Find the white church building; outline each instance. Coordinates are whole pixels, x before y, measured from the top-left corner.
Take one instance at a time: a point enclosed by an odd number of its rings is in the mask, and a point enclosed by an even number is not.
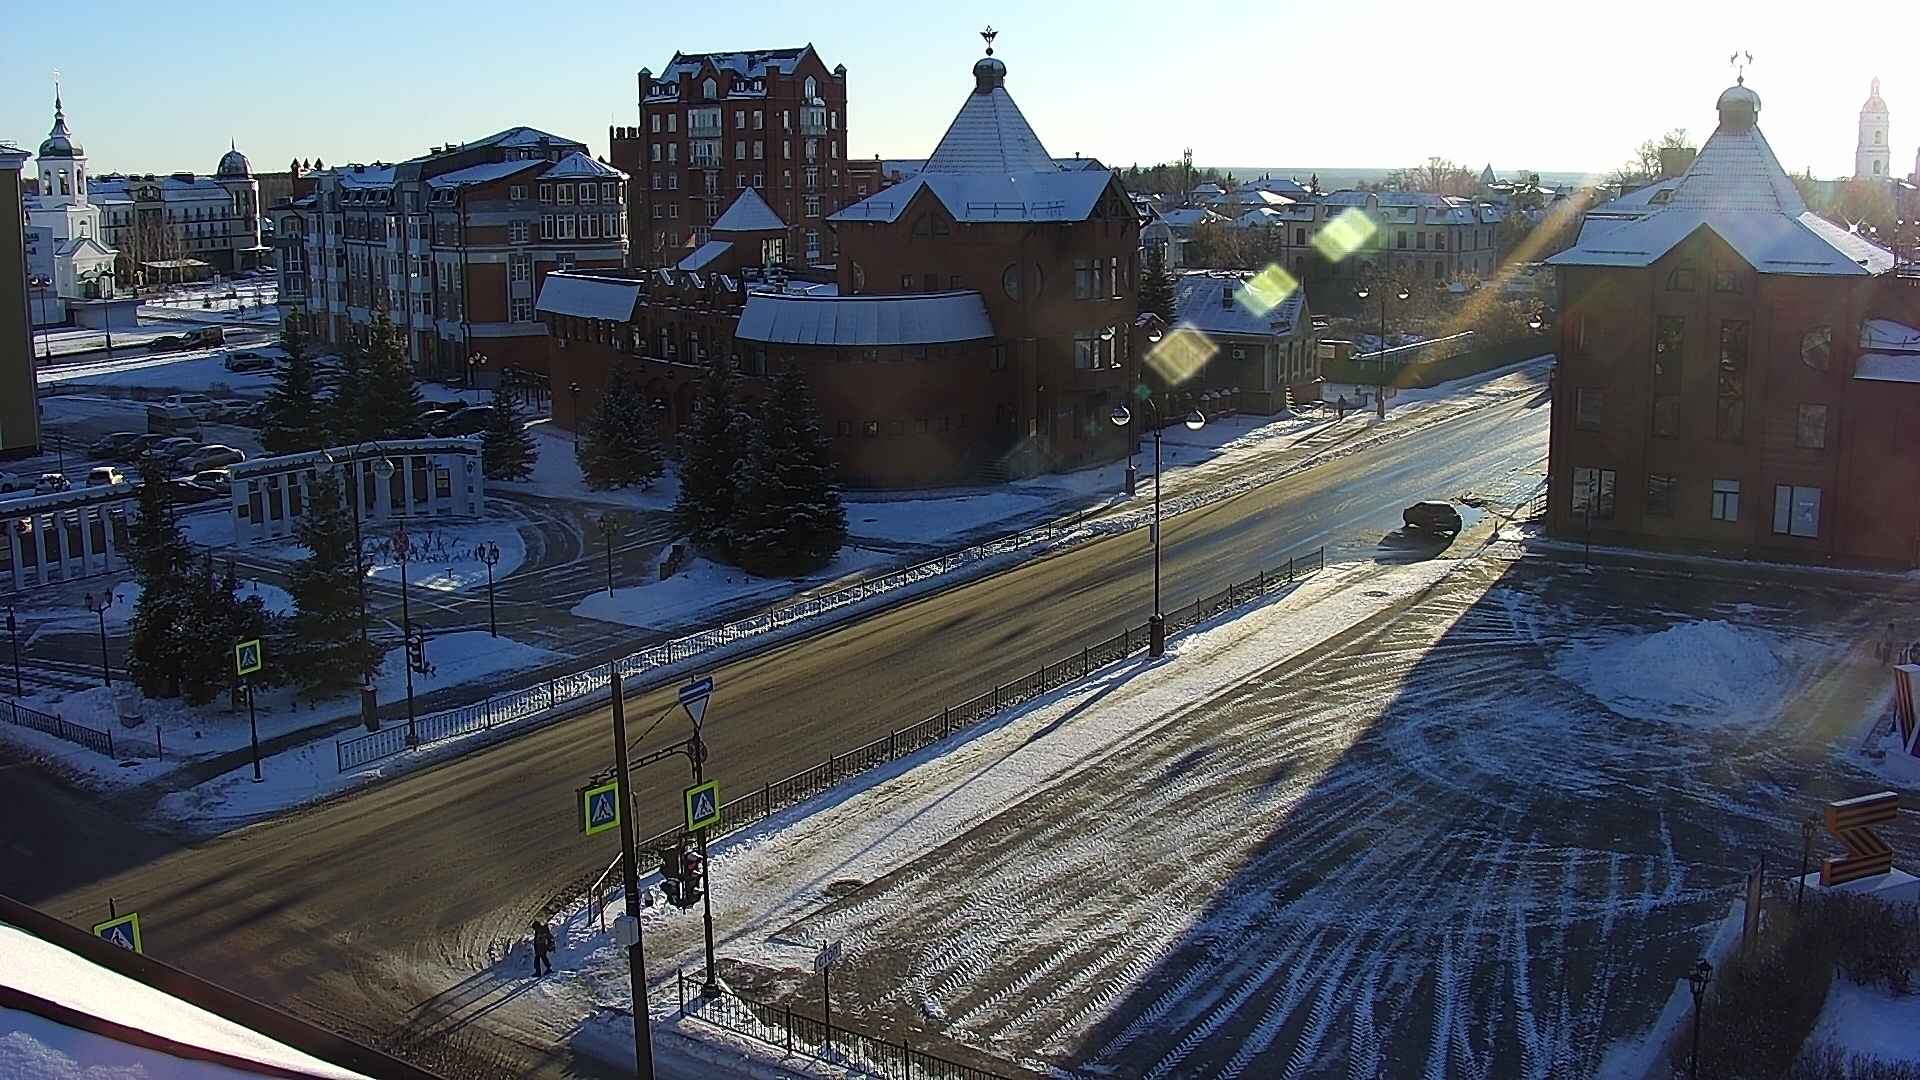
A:
[[[25,249],[31,297],[31,317],[35,326],[66,322],[68,301],[111,297],[114,291],[113,275],[117,252],[102,239],[99,209],[89,202],[87,156],[67,125],[60,96],[56,90],[53,127],[36,155],[38,194],[26,197]]]

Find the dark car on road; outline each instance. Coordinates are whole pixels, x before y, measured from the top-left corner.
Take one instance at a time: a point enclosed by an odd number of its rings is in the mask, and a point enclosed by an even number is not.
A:
[[[162,335],[151,340],[146,346],[149,351],[161,351],[171,349],[181,349],[186,342],[182,337],[173,335]]]
[[[1463,523],[1458,510],[1449,503],[1442,501],[1422,501],[1405,508],[1402,520],[1409,531],[1415,530],[1452,537],[1460,533]]]
[[[89,447],[89,453],[95,457],[110,460],[123,460],[130,448],[142,435],[137,432],[113,432],[94,441]]]
[[[489,405],[478,405],[462,409],[440,421],[433,429],[435,434],[444,437],[454,437],[474,435],[483,431],[492,420],[494,408]]]

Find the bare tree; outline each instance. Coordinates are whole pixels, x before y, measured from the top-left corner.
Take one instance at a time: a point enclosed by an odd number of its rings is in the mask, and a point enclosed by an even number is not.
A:
[[[1619,185],[1635,186],[1644,184],[1661,175],[1661,154],[1662,150],[1689,148],[1691,144],[1687,130],[1682,127],[1670,130],[1658,139],[1650,139],[1642,143],[1628,160],[1610,178],[1610,182]]]
[[[1469,170],[1446,159],[1435,156],[1430,158],[1423,164],[1389,173],[1382,185],[1383,189],[1408,191],[1457,196],[1470,196],[1478,190],[1478,178]]]

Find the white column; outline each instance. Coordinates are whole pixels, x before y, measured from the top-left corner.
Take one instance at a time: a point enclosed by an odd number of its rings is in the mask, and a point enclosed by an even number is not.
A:
[[[112,561],[116,554],[113,533],[115,522],[114,510],[123,510],[125,503],[115,503],[102,507],[101,518],[103,529],[103,564],[108,571],[112,571]]]
[[[49,529],[43,515],[37,513],[33,515],[34,530],[33,535],[36,548],[36,565],[38,582],[41,586],[49,583],[48,560],[49,545],[47,539]]]
[[[94,511],[95,507],[82,507],[77,512],[80,528],[82,560],[82,574],[91,573],[94,568],[93,556],[94,552],[90,519]]]
[[[376,470],[370,477],[375,495],[375,504],[373,510],[374,520],[385,521],[392,518],[391,477],[381,477]]]
[[[4,522],[11,557],[10,568],[13,588],[17,590],[25,586],[22,562],[22,548],[18,526],[18,518],[7,518]]]

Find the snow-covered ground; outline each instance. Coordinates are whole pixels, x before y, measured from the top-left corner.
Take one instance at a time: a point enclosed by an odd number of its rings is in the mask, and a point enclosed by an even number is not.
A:
[[[491,571],[496,585],[518,570],[527,558],[526,545],[515,524],[509,521],[477,522],[411,522],[407,535],[417,554],[406,563],[407,586],[441,593],[485,590],[489,567],[477,557],[482,544],[497,544],[501,557]],[[402,568],[395,557],[392,535],[384,532],[363,537],[368,579],[399,586]],[[304,560],[310,554],[303,545],[295,543],[248,549],[248,555],[290,564]]]
[[[215,349],[128,356],[59,365],[41,369],[36,377],[41,385],[59,385],[139,388],[159,392],[198,392],[218,396],[233,394],[261,397],[272,384],[271,371],[231,372],[224,367],[227,346]]]
[[[1638,630],[1569,642],[1555,657],[1554,674],[1581,687],[1621,715],[1658,722],[1719,722],[1744,720],[1737,708],[1741,703],[1781,692],[1789,668],[1780,658],[1786,644],[1767,631],[1734,625],[1724,620],[1696,620],[1650,633]]]
[[[525,481],[490,481],[489,488],[499,490],[608,506],[650,510],[670,510],[678,497],[677,475],[671,464],[662,478],[643,489],[637,487],[597,491],[586,485],[577,461],[573,434],[537,421],[527,428],[534,439],[538,454],[531,476]]]
[[[1883,989],[1855,984],[1842,975],[1836,975],[1820,1017],[1808,1042],[1809,1046],[1825,1043],[1851,1054],[1863,1055],[1891,1062],[1920,1063],[1920,999],[1911,995],[1895,996]]]
[[[825,584],[894,561],[897,557],[849,545],[830,565],[818,573],[795,579],[754,577],[737,568],[697,558],[671,577],[642,585],[616,588],[611,595],[604,590],[590,594],[570,610],[574,616],[641,627],[669,627],[682,625],[712,613],[732,609],[754,600],[784,598],[802,588]]]

